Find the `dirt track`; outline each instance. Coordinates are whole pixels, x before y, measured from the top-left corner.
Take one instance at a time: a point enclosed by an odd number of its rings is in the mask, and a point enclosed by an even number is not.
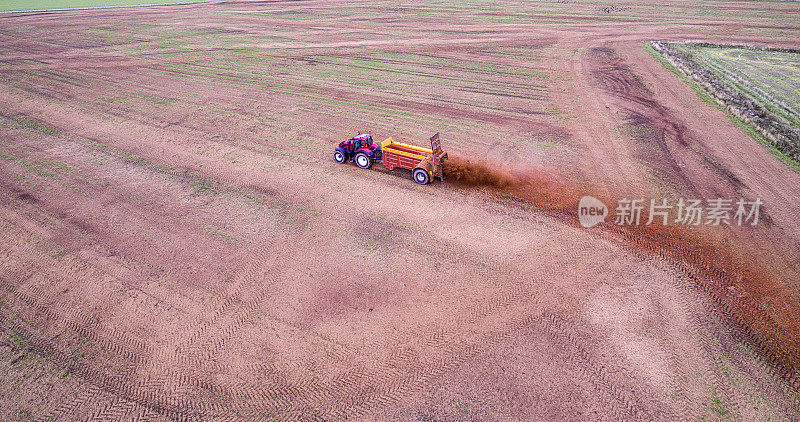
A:
[[[439,130],[451,155],[475,155],[517,173],[547,175],[549,181],[602,197],[760,197],[765,203],[765,223],[750,229],[735,227],[706,234],[746,266],[769,269],[767,298],[782,297],[797,306],[800,253],[800,176],[749,137],[642,50],[641,41],[666,38],[765,43],[797,47],[799,10],[788,4],[650,2],[611,10],[589,3],[544,3],[532,11],[518,5],[477,11],[459,4],[416,7],[374,1],[348,7],[322,2],[241,2],[0,17],[0,234],[0,311],[4,341],[0,346],[2,419],[369,419],[474,420],[515,419],[668,420],[708,418],[798,419],[798,384],[752,340],[737,303],[764,303],[759,315],[781,315],[755,285],[710,277],[696,264],[652,247],[639,247],[631,233],[579,228],[572,219],[543,205],[540,194],[447,183],[418,188],[405,173],[334,165],[330,147],[357,129],[417,141]],[[798,326],[789,326],[782,333],[797,338]]]

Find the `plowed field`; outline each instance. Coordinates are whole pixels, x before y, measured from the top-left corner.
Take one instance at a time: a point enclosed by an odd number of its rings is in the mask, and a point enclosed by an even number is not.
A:
[[[685,420],[689,419],[796,420],[800,417],[800,299],[800,175],[731,121],[722,109],[706,102],[644,48],[648,40],[689,40],[799,48],[800,10],[794,2],[412,2],[253,1],[0,15],[0,420]],[[606,223],[587,229],[577,223],[577,199],[587,193],[614,207],[619,198],[758,198],[764,203],[757,226],[635,228]],[[454,164],[446,181],[417,186],[407,171],[339,165],[332,160],[333,146],[359,131],[421,145],[437,131]]]

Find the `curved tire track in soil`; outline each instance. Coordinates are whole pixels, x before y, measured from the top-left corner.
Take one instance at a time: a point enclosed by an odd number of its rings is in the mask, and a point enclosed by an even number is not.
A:
[[[606,223],[602,226],[624,244],[674,263],[688,271],[687,275],[732,318],[745,334],[765,355],[766,359],[795,390],[800,391],[800,377],[796,352],[800,352],[800,336],[796,327],[800,327],[800,314],[787,286],[780,284],[782,273],[777,268],[758,267],[759,261],[745,263],[737,260],[738,255],[719,245],[718,234],[691,231],[679,226],[616,226]],[[660,140],[656,157],[661,162],[666,161],[671,180],[679,180],[689,192],[700,198],[726,195],[712,188],[711,196],[703,196],[695,185],[696,176],[685,174],[664,142],[665,137],[670,136],[685,150],[690,149],[686,126],[676,120],[667,109],[657,103],[650,92],[613,49],[603,47],[589,49],[587,57],[592,74],[600,81],[602,87],[633,120],[644,121],[645,125],[656,130]],[[486,163],[472,162],[453,157],[446,172],[453,183],[471,186],[489,186],[516,200],[540,206],[547,212],[569,224],[575,224],[578,198],[585,193],[565,182],[558,182],[554,175],[535,173],[531,176],[501,169]],[[722,191],[733,192],[742,195],[743,183],[720,164],[710,168],[730,186]],[[781,314],[770,314],[760,306],[759,298],[789,306]],[[708,158],[700,153],[701,160],[708,162]],[[702,181],[704,189],[708,187],[708,181]],[[746,294],[735,293],[743,288]],[[615,203],[602,197],[605,203]]]
[[[701,242],[707,244],[702,248],[714,248],[708,241],[687,232],[676,238],[666,237],[667,233],[643,233],[639,230],[615,230],[624,237],[627,242],[664,257],[663,245],[669,248],[672,258],[695,267],[700,271],[693,278],[745,331],[766,355],[767,359],[796,390],[800,392],[800,375],[797,371],[800,363],[793,354],[800,351],[800,339],[797,334],[798,328],[787,327],[762,310],[760,305],[744,295],[731,295],[731,289],[740,288],[741,280],[735,277],[744,269],[751,278],[747,282],[755,283],[768,291],[778,286],[777,281],[771,281],[761,269],[750,269],[733,264],[725,251],[719,249],[712,255],[704,256],[691,248],[687,256],[683,242]],[[667,134],[686,150],[688,143],[685,126],[676,120],[669,111],[655,101],[652,94],[624,62],[614,50],[604,47],[590,48],[587,60],[594,69],[591,73],[597,77],[607,94],[620,100],[620,106],[628,112],[633,121],[644,119],[646,125],[660,131],[660,160],[667,162],[673,180],[682,180],[693,194],[699,193],[690,176],[683,173],[663,141]],[[731,191],[744,198],[742,182],[728,170],[718,164],[710,167],[717,174],[718,179],[729,183],[729,187],[721,192],[715,190],[717,197],[726,197],[722,192]],[[774,340],[771,333],[780,333],[777,338],[788,350],[779,352],[768,342]],[[800,321],[797,309],[790,309],[781,318]],[[767,339],[751,331],[754,325],[766,327]],[[708,262],[712,257],[723,258],[723,262]],[[701,156],[704,161],[710,161],[706,156]],[[643,234],[649,239],[642,239]],[[778,273],[771,276],[778,278]]]

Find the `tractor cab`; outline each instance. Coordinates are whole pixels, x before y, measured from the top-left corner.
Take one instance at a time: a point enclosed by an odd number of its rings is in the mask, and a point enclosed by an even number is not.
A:
[[[365,134],[359,133],[359,134],[350,139],[351,145],[351,152],[356,151],[362,148],[374,149],[373,148],[374,143],[371,134]]]

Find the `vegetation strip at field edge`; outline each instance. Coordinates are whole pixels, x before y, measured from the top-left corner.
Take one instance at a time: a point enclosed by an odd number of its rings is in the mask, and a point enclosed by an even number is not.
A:
[[[737,106],[721,99],[712,91],[712,87],[707,83],[698,83],[703,80],[694,69],[688,69],[675,60],[665,43],[655,41],[644,43],[644,50],[658,60],[669,70],[683,80],[689,83],[700,99],[707,103],[714,105],[727,114],[734,124],[742,129],[752,138],[759,143],[766,146],[783,162],[795,170],[800,172],[800,146],[796,145],[791,138],[777,133],[773,130],[776,117],[772,113],[764,111],[765,107],[761,104],[756,104],[757,110],[763,111],[773,124],[767,127],[757,124],[750,119],[746,119],[747,111]],[[796,52],[790,49],[776,49],[768,51]],[[729,90],[734,90],[718,80],[716,83],[720,84]],[[693,45],[711,45],[703,43]],[[735,48],[739,46],[729,46]]]

